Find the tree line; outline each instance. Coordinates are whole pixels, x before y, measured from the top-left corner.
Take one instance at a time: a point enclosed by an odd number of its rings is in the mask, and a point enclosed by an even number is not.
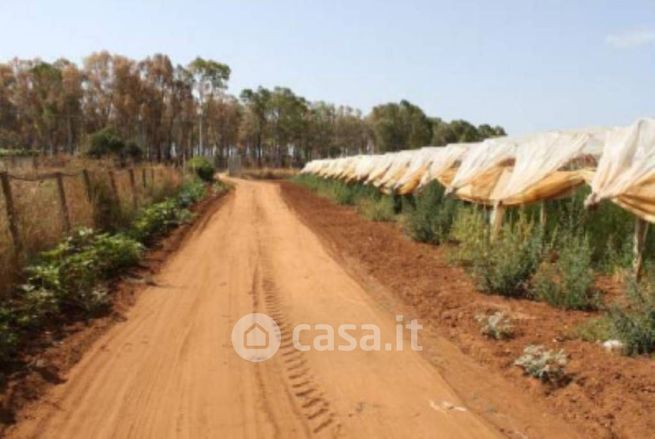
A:
[[[421,108],[407,101],[377,105],[366,116],[358,109],[320,101],[312,102],[284,87],[245,89],[236,96],[227,92],[231,71],[227,64],[198,57],[186,66],[175,64],[165,54],[156,54],[139,61],[104,51],[88,55],[80,66],[64,58],[51,63],[36,59],[16,59],[0,64],[0,149],[46,154],[113,153],[112,146],[125,148],[131,155],[154,161],[166,161],[200,155],[214,158],[219,165],[224,165],[229,156],[239,155],[250,165],[296,166],[310,159],[360,153],[386,152],[431,145],[476,141],[506,134],[502,127],[485,124],[477,126],[463,120],[446,121],[426,115]],[[108,142],[109,148],[93,148],[101,141]]]

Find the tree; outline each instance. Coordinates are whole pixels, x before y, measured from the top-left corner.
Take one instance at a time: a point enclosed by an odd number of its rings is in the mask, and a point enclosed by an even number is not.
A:
[[[200,154],[210,157],[223,167],[228,156],[237,152],[252,163],[282,166],[290,164],[299,165],[314,158],[391,151],[424,146],[430,144],[443,145],[455,142],[470,142],[506,135],[503,127],[484,124],[476,126],[464,120],[445,121],[439,118],[430,118],[417,106],[405,100],[376,106],[365,118],[359,110],[322,101],[310,102],[287,87],[244,89],[238,98],[226,92],[231,73],[229,66],[216,61],[197,58],[187,66],[175,65],[164,53],[137,60],[103,51],[89,54],[80,67],[64,58],[51,63],[38,59],[15,59],[0,65],[0,148],[23,148],[50,154],[65,152],[74,154],[98,135],[111,139],[111,133],[123,143],[118,158],[137,157],[144,153],[148,160],[185,160]]]
[[[171,149],[173,145],[173,136],[174,114],[173,108],[174,90],[174,68],[168,56],[160,54],[147,58],[139,63],[139,69],[142,80],[142,90],[143,96],[141,110],[143,129],[142,136],[143,142],[148,148],[148,155],[152,156],[154,151],[154,157],[158,160],[171,159]]]
[[[368,119],[374,134],[376,147],[382,152],[416,148],[428,145],[432,135],[432,130],[430,121],[422,110],[418,107],[403,99],[399,104],[390,103],[374,107]]]
[[[14,100],[16,80],[12,66],[8,64],[0,64],[0,148],[16,148],[20,147],[19,124],[17,117],[17,109]]]
[[[188,70],[192,75],[197,95],[199,107],[198,116],[199,130],[198,128],[199,138],[199,145],[200,151],[204,152],[203,135],[203,122],[206,112],[206,105],[207,99],[211,100],[216,93],[227,88],[227,83],[231,74],[231,70],[229,66],[212,60],[206,60],[200,57],[198,57],[188,65]]]
[[[492,127],[487,124],[483,124],[476,128],[474,125],[464,120],[454,120],[449,123],[435,117],[432,121],[432,128],[433,132],[432,139],[432,144],[436,146],[442,146],[453,143],[479,142],[489,138],[497,137],[506,135],[505,131],[501,126]]]
[[[268,133],[269,129],[268,118],[271,96],[271,92],[267,89],[263,87],[259,87],[256,91],[249,89],[244,89],[241,93],[241,99],[244,103],[246,109],[240,129],[240,133],[242,140],[252,152],[255,161],[257,162],[258,166],[262,166],[264,140]]]
[[[301,132],[303,128],[303,116],[307,109],[307,103],[305,99],[296,95],[289,88],[277,87],[271,92],[269,105],[272,140],[275,156],[275,163],[278,167],[286,165],[285,158],[293,153],[293,148],[298,146],[302,139]]]
[[[227,164],[227,158],[231,149],[237,145],[239,138],[239,129],[243,115],[243,110],[241,104],[234,96],[222,95],[215,98],[208,102],[207,106],[208,132],[208,141],[218,150],[218,162],[221,167]]]
[[[368,152],[370,142],[372,135],[366,123],[363,119],[360,111],[346,106],[342,106],[337,109],[334,136],[334,147],[342,154],[350,155],[357,154],[362,154]]]
[[[83,121],[82,100],[84,95],[83,84],[84,79],[83,74],[75,64],[65,59],[59,59],[54,64],[61,72],[62,80],[59,106],[63,119],[66,142],[66,151],[72,155],[75,150],[75,145],[80,142],[81,135],[83,132]]]

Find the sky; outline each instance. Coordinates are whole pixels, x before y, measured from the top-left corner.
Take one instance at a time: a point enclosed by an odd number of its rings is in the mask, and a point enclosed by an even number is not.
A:
[[[80,63],[85,56],[101,49],[139,59],[155,53],[167,53],[175,63],[185,64],[197,56],[224,62],[233,69],[228,91],[237,94],[244,88],[286,86],[308,99],[353,106],[367,112],[376,104],[405,99],[420,106],[429,116],[503,125],[512,135],[555,129],[569,129],[597,126],[626,125],[640,117],[655,116],[655,1],[583,0],[453,0],[408,0],[404,1],[368,0],[263,0],[219,1],[183,0],[158,1],[0,0],[0,61],[39,57],[50,62],[62,56]]]

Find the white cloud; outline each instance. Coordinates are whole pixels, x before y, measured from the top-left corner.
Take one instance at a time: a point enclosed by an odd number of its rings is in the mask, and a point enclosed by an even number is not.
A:
[[[649,30],[634,30],[615,34],[611,34],[606,37],[606,43],[612,47],[620,49],[636,47],[655,43],[655,31]]]

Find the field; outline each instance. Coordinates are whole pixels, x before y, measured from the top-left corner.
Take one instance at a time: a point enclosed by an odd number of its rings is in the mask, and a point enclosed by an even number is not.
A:
[[[459,394],[469,396],[466,402],[509,430],[504,423],[508,408],[520,421],[532,423],[534,437],[573,437],[551,431],[557,423],[552,419],[540,420],[529,417],[532,410],[542,411],[577,426],[583,437],[644,437],[655,429],[648,414],[655,406],[651,391],[655,386],[652,374],[652,360],[647,357],[632,358],[609,353],[597,343],[586,341],[580,331],[603,315],[601,311],[579,311],[563,310],[529,299],[512,299],[481,293],[466,270],[451,262],[453,244],[437,246],[409,241],[401,225],[395,222],[371,222],[351,207],[338,205],[295,185],[285,184],[283,195],[303,219],[348,266],[364,279],[369,290],[384,290],[409,307],[411,313],[428,322],[436,334],[428,356]],[[572,381],[562,388],[555,388],[527,378],[513,362],[530,343],[566,350],[570,359],[566,367]],[[481,333],[476,315],[504,312],[513,319],[513,337],[497,341]],[[607,293],[607,300],[621,299],[623,287],[613,276],[601,276],[599,283]],[[464,358],[447,358],[452,349],[461,352]]]
[[[5,290],[16,277],[18,269],[42,251],[52,248],[71,230],[82,227],[100,228],[119,227],[129,221],[136,212],[136,208],[160,199],[181,183],[181,176],[173,170],[160,166],[150,166],[131,169],[114,168],[114,164],[77,160],[58,163],[49,163],[36,168],[29,166],[20,166],[8,173],[8,184],[13,203],[12,213],[17,231],[17,237],[12,237],[4,190],[0,195],[0,265],[0,285]],[[63,197],[58,191],[56,173],[61,175]],[[85,169],[87,173],[88,183],[83,173]]]
[[[531,298],[482,293],[467,268],[452,258],[460,245],[445,238],[439,246],[408,239],[408,209],[368,190],[358,189],[359,202],[324,183],[314,182],[311,190],[294,183],[229,179],[234,190],[219,201],[211,201],[177,245],[178,249],[157,265],[151,279],[141,286],[124,282],[118,286],[122,299],[114,305],[121,318],[78,329],[41,359],[67,381],[54,387],[39,379],[42,397],[16,411],[17,423],[8,429],[7,437],[29,437],[44,429],[71,438],[106,432],[98,437],[136,436],[166,436],[169,431],[221,430],[229,436],[357,437],[384,434],[425,437],[438,430],[452,437],[581,437],[644,437],[655,428],[649,415],[655,407],[651,360],[641,355],[633,358],[608,352],[581,330],[603,315],[603,307],[580,310],[565,309]],[[388,337],[399,314],[422,322],[421,351],[300,351],[294,348],[292,329],[302,322],[323,322],[334,327],[344,324],[375,324]],[[254,311],[272,315],[281,327],[280,354],[258,364],[242,360],[225,340],[240,316]],[[567,353],[562,374],[531,377],[515,362],[531,344]],[[598,281],[607,301],[620,298],[623,285],[615,275],[602,275]],[[506,329],[487,318],[500,312],[512,322]],[[67,359],[82,345],[85,352],[79,363]],[[171,415],[194,406],[194,416],[179,418]],[[264,413],[255,408],[263,403],[269,407]]]
[[[363,439],[655,439],[655,129],[653,65],[655,9],[652,1],[592,2],[348,2],[345,8],[326,2],[181,2],[106,2],[100,9],[77,1],[3,3],[0,30],[5,56],[0,61],[0,439]]]

